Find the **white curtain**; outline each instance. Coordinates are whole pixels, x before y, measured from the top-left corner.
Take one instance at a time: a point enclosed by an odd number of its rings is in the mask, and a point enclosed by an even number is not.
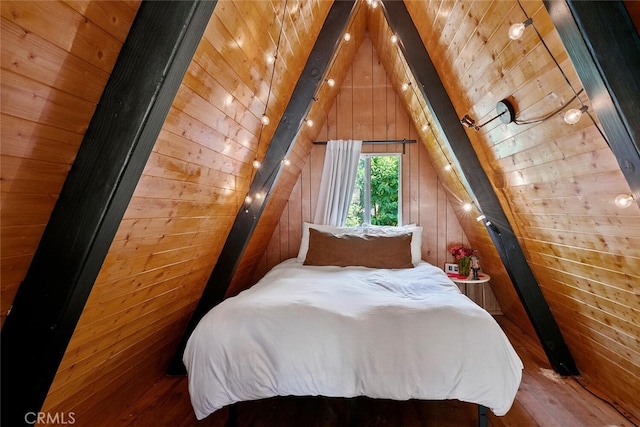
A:
[[[324,164],[315,216],[314,223],[338,226],[342,226],[346,219],[351,201],[362,144],[362,140],[330,140],[327,144]]]

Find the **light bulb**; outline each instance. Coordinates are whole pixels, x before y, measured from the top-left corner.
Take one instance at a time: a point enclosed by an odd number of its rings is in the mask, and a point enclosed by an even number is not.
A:
[[[378,0],[370,0],[372,1],[368,2],[373,9],[377,8],[378,4]]]
[[[329,79],[326,80],[326,81],[329,86],[332,87],[335,85],[335,80],[331,78]]]
[[[532,19],[529,17],[526,21],[514,24],[510,27],[508,32],[509,36],[512,40],[517,40],[521,38],[523,34],[526,27],[532,24]]]
[[[390,39],[393,44],[397,43],[398,39],[397,35],[393,34]]]
[[[619,194],[615,199],[615,203],[617,207],[622,208],[626,208],[630,207],[634,200],[633,196],[629,194]]]
[[[425,124],[422,126],[422,130],[424,131],[427,131],[428,130],[428,126],[429,125]]]
[[[306,121],[306,125],[309,127],[313,127],[314,122],[312,121],[314,120],[308,119]]]
[[[272,64],[274,63],[276,58],[275,55],[267,55],[266,57],[266,61],[268,64]]]
[[[409,87],[410,83],[406,83],[406,82],[401,85],[401,89],[402,91],[406,91]]]
[[[270,121],[269,117],[266,114],[262,116],[261,121],[263,125],[267,125],[271,122]]]
[[[351,38],[351,34],[347,32],[348,33],[345,33],[343,37],[344,41],[349,42]]]
[[[256,200],[260,200],[264,198],[264,193],[260,192],[256,193],[255,196]]]
[[[286,166],[288,166],[292,163],[291,162],[288,158],[284,158],[283,160],[283,164]]]
[[[586,112],[588,107],[587,106],[583,106],[579,109],[570,109],[565,112],[564,117],[564,121],[568,124],[572,125],[578,123],[580,120],[582,116],[583,112]]]
[[[261,162],[259,160],[255,159],[252,164],[255,169],[257,169],[261,167]]]
[[[509,34],[509,38],[513,40],[517,40],[521,38],[523,34],[525,29],[525,25],[522,23],[517,23],[512,25],[509,29],[508,34]]]
[[[451,164],[447,164],[446,166],[445,164],[444,170],[448,172],[452,170],[452,166]]]
[[[250,195],[247,195],[245,198],[245,203],[247,204],[251,204],[253,200]]]
[[[469,212],[473,209],[473,205],[471,203],[467,202],[465,203],[464,203],[462,207],[465,212]]]

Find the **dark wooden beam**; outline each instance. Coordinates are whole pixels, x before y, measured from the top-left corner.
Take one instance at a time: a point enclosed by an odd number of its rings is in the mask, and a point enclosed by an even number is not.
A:
[[[394,33],[398,35],[405,58],[419,86],[419,90],[434,118],[439,132],[448,143],[457,158],[468,185],[477,199],[481,211],[487,218],[485,224],[523,305],[530,319],[552,367],[561,375],[576,375],[578,372],[573,359],[515,235],[489,180],[462,126],[451,101],[439,77],[434,65],[406,8],[402,1],[384,1],[386,17]]]
[[[636,203],[640,204],[640,38],[622,1],[548,1],[544,3],[559,34],[589,98],[593,103],[588,107],[596,113],[611,148],[629,185]]]
[[[70,171],[24,280],[21,284],[2,330],[2,426],[31,425],[36,417],[25,415],[40,411],[105,257],[134,191],[181,82],[215,6],[215,1],[184,0],[172,2],[145,1],[141,5],[87,131],[75,161]]]
[[[339,0],[333,3],[283,115],[279,123],[260,167],[250,187],[249,194],[263,191],[267,195],[262,201],[255,201],[249,206],[243,206],[238,213],[220,255],[169,368],[168,373],[176,375],[186,373],[182,357],[187,340],[202,317],[213,307],[223,300],[239,262],[255,228],[274,184],[282,161],[291,147],[312,104],[317,89],[329,65],[354,8],[355,2]]]

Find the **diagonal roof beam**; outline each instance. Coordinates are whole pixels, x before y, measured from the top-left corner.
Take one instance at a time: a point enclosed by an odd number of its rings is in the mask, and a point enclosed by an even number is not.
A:
[[[268,171],[278,171],[282,161],[297,137],[300,128],[312,104],[317,88],[330,64],[345,29],[355,8],[355,1],[335,0],[329,12],[287,106],[279,123],[260,167],[250,187],[249,194],[254,194],[261,191],[267,195],[264,200],[252,202],[246,213],[245,206],[239,211],[216,264],[179,345],[168,372],[177,375],[186,373],[182,358],[187,340],[203,316],[213,307],[223,300],[243,253],[260,218],[268,196],[276,180],[276,174]]]
[[[479,207],[487,219],[485,225],[537,334],[552,367],[561,375],[576,375],[578,372],[572,357],[538,284],[527,262],[523,252],[489,180],[472,146],[471,142],[462,127],[449,97],[411,17],[402,1],[384,1],[386,19],[394,33],[398,35],[402,51],[419,87],[420,92],[432,114],[441,135],[448,143],[459,162],[462,170],[473,193],[478,199]]]
[[[640,206],[640,121],[640,103],[638,99],[640,92],[640,38],[623,3],[619,1],[551,1],[545,0],[544,3],[559,34],[592,104],[591,106],[599,118],[611,148],[629,185],[636,202]]]
[[[142,2],[86,133],[76,159],[64,185],[25,278],[19,288],[2,330],[2,424],[7,426],[32,425],[26,414],[40,411],[101,267],[179,87],[216,5],[215,1],[185,0],[173,2]]]

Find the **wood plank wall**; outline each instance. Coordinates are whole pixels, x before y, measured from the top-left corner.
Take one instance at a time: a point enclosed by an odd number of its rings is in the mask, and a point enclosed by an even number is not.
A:
[[[77,424],[101,425],[108,415],[116,414],[165,374],[166,368],[211,271],[249,186],[253,159],[263,156],[276,126],[261,127],[260,118],[265,110],[277,124],[331,4],[321,1],[288,2],[275,0],[250,2],[223,1],[219,2],[177,95],[102,268],[43,407],[44,412],[75,412]],[[282,26],[283,31],[272,85],[270,66],[265,57],[275,52]],[[69,122],[77,132],[87,126],[62,117],[60,123]],[[90,119],[91,110],[81,104],[81,118]],[[32,14],[39,4],[21,2]],[[61,21],[50,22],[49,29],[59,31]],[[109,2],[91,2],[107,8]]]
[[[0,7],[2,17],[1,102],[1,180],[2,204],[0,208],[1,276],[2,284],[0,318],[3,323],[20,283],[23,279],[78,149],[139,5],[139,1],[86,3],[54,1],[36,2],[2,1]]]
[[[528,260],[583,376],[606,391],[610,398],[638,417],[640,413],[638,386],[640,381],[640,213],[637,204],[625,210],[614,207],[613,198],[619,193],[629,193],[629,188],[611,151],[593,123],[586,117],[573,127],[564,123],[560,113],[539,124],[522,126],[495,123],[478,132],[467,131],[523,245]],[[506,34],[509,26],[526,18],[519,5],[513,1],[455,2],[407,2],[408,7],[460,117],[468,113],[480,124],[495,114],[495,103],[505,97],[512,101],[521,120],[541,117],[571,98],[572,92],[534,31],[527,30],[520,41],[511,41]],[[522,5],[573,85],[580,89],[580,82],[541,1],[524,1]],[[583,93],[580,98],[589,106],[590,101]]]

